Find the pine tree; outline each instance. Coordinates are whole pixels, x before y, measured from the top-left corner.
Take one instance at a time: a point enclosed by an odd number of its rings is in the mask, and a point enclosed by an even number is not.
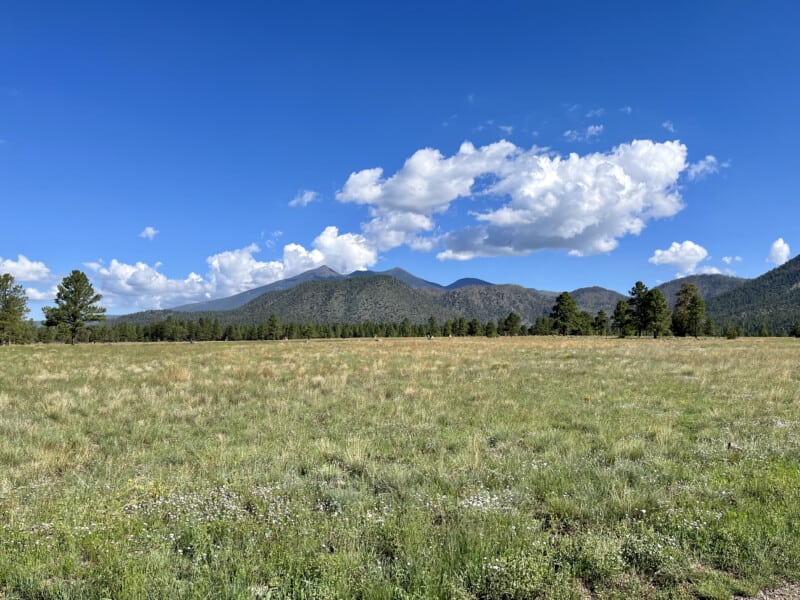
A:
[[[467,334],[470,336],[479,336],[483,335],[484,331],[483,326],[477,318],[473,317],[468,324]]]
[[[87,276],[79,270],[73,270],[58,286],[58,290],[55,300],[56,307],[44,307],[43,311],[45,315],[45,326],[65,326],[68,333],[69,342],[74,345],[79,332],[84,328],[87,322],[93,322],[105,320],[106,309],[97,304],[102,298],[101,294],[96,293]]]
[[[504,335],[514,336],[519,335],[522,322],[520,316],[513,312],[511,312],[504,320]]]
[[[647,293],[646,302],[646,311],[648,315],[648,328],[652,331],[654,339],[669,332],[671,317],[668,305],[661,291],[657,289],[652,289]]]
[[[704,326],[705,316],[705,303],[699,293],[695,285],[690,283],[683,283],[677,295],[677,301],[673,312],[672,321],[673,334],[681,336],[692,335],[697,338]]]
[[[495,337],[497,334],[497,327],[495,321],[489,320],[484,329],[485,335],[488,337]]]
[[[630,297],[628,301],[630,312],[630,322],[639,337],[649,328],[649,317],[647,307],[648,301],[647,297],[648,293],[648,288],[643,282],[637,281],[629,293]]]
[[[609,319],[605,311],[601,310],[598,312],[593,320],[592,327],[593,330],[596,335],[607,335],[609,326]]]
[[[275,340],[283,336],[283,329],[281,325],[280,319],[277,315],[273,313],[269,317],[266,328],[266,334],[269,339]]]
[[[617,330],[617,334],[620,337],[625,337],[630,333],[631,325],[631,306],[624,300],[620,300],[614,310],[614,314],[611,315],[611,326]]]
[[[440,335],[440,329],[437,320],[434,316],[430,316],[428,321],[427,328],[427,335],[434,337]]]
[[[413,333],[411,324],[410,320],[406,317],[401,321],[400,328],[400,335],[403,337],[411,337]]]
[[[571,295],[567,292],[563,292],[558,296],[550,314],[553,323],[553,327],[556,332],[562,335],[574,335],[580,333],[579,318],[579,313],[577,305]]]
[[[16,284],[13,276],[8,273],[0,275],[0,344],[9,344],[22,341],[24,336],[25,324],[24,318],[29,311],[27,304],[27,298],[21,285]]]

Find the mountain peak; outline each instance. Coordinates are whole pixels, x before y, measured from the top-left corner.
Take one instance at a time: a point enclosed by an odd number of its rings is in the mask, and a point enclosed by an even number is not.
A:
[[[495,285],[486,281],[476,278],[466,277],[468,278],[462,278],[446,286],[446,289],[451,290],[459,289],[463,287],[474,286],[488,286]]]
[[[321,277],[337,277],[342,275],[333,269],[326,265],[321,266],[307,271],[303,274],[316,276]]]

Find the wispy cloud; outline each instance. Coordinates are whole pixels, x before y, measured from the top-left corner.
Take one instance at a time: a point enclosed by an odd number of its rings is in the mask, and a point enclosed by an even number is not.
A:
[[[295,195],[295,196],[289,203],[289,207],[304,207],[311,203],[315,201],[319,198],[319,194],[315,191],[309,190],[302,190]]]
[[[590,141],[602,134],[604,127],[601,123],[594,125],[589,125],[585,130],[579,130],[571,129],[564,132],[563,135],[564,139],[571,142],[586,141]]]
[[[601,123],[597,125],[589,125],[586,130],[586,138],[591,139],[598,136],[603,133],[604,127]]]
[[[475,132],[481,132],[486,131],[495,130],[499,131],[508,136],[512,135],[515,128],[511,125],[504,124],[500,124],[494,119],[489,119],[477,125],[474,129]]]
[[[444,127],[449,127],[450,123],[452,122],[458,118],[458,114],[453,114],[449,116],[449,117],[442,121],[441,125]]]
[[[660,125],[665,129],[671,133],[675,133],[676,130],[674,125],[672,121],[668,120],[665,121]]]
[[[697,162],[690,165],[687,171],[687,177],[691,180],[699,180],[709,175],[718,173],[721,168],[726,168],[730,166],[729,162],[720,163],[714,155],[708,155]]]
[[[155,236],[160,232],[152,226],[147,226],[138,234],[140,238],[141,237],[146,239],[153,240]]]
[[[633,108],[629,105],[626,105],[620,108],[620,112],[630,115],[633,111]]]

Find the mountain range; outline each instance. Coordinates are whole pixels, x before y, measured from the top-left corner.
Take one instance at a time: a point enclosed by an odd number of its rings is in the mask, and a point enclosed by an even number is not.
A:
[[[223,324],[249,324],[265,322],[274,313],[284,322],[317,323],[397,322],[406,318],[415,323],[423,322],[434,316],[439,321],[461,317],[476,318],[483,322],[500,319],[513,312],[529,323],[549,314],[559,292],[537,290],[511,284],[496,284],[473,278],[464,278],[445,286],[420,278],[400,268],[380,272],[364,271],[342,274],[323,266],[286,279],[224,298],[180,306],[168,310],[148,311],[118,317],[120,322],[148,323],[172,318],[194,320],[204,317],[218,320]],[[693,283],[706,301],[708,314],[719,326],[734,325],[752,334],[764,327],[774,333],[787,332],[800,320],[800,256],[755,279],[745,279],[717,274],[688,276],[657,285],[673,307],[677,292],[683,283]],[[618,292],[595,286],[576,289],[570,292],[580,309],[594,315],[601,310],[610,315],[619,301],[628,297]]]
[[[417,277],[399,267],[380,272],[368,271],[356,271],[347,275],[341,274],[326,266],[322,266],[292,277],[243,292],[229,297],[179,306],[171,309],[180,312],[202,312],[231,310],[242,306],[266,293],[287,290],[301,284],[312,281],[338,280],[369,277],[381,275],[396,279],[412,288],[443,292],[469,286],[492,286],[488,282],[473,278],[460,279],[447,286],[443,286]]]

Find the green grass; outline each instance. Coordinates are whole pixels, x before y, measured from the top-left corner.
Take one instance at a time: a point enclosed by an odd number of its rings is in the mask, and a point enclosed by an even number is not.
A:
[[[725,598],[800,579],[800,375],[797,340],[646,340],[506,338],[413,340],[0,347],[0,598],[192,597],[219,598],[582,598]]]

